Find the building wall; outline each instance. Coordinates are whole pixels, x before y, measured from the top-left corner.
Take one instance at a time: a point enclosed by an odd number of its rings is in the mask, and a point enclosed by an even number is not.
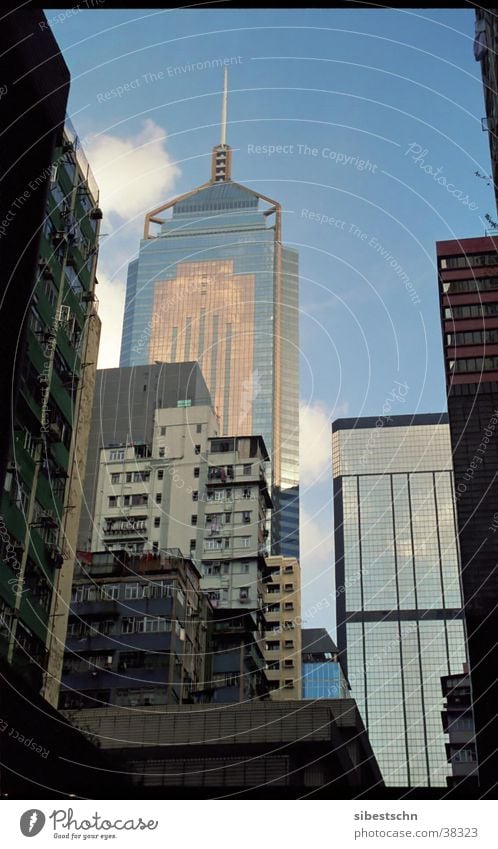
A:
[[[15,409],[9,466],[2,497],[2,565],[0,581],[2,648],[7,658],[52,704],[56,704],[60,676],[61,652],[76,542],[75,534],[81,503],[81,492],[75,462],[85,457],[88,434],[87,416],[94,377],[100,328],[95,297],[95,273],[101,212],[98,206],[98,189],[72,125],[67,121],[50,170],[39,181],[49,188],[38,258],[38,273],[26,320],[26,337],[21,373],[20,390]]]
[[[265,585],[265,597],[267,628],[265,635],[265,658],[267,665],[267,676],[270,683],[270,695],[272,700],[300,699],[302,695],[301,666],[301,574],[299,562],[291,557],[272,556],[267,559],[271,579]]]
[[[496,611],[498,603],[498,514],[495,493],[498,462],[498,240],[491,237],[438,242],[437,251],[442,329],[448,399],[448,409],[453,457],[464,606],[473,698],[481,786],[493,786],[496,779],[496,752],[498,685],[493,670],[498,662],[496,638]]]
[[[333,455],[336,557],[336,586],[345,587],[337,601],[338,643],[352,691],[361,712],[387,786],[445,786],[447,766],[440,716],[442,705],[439,677],[461,669],[465,654],[449,431],[445,415],[437,415],[375,419],[343,420],[333,424]]]

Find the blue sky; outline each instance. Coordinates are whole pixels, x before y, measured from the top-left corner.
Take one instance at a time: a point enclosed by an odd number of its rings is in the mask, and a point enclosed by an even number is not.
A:
[[[474,12],[463,10],[222,10],[46,11],[72,76],[69,111],[101,188],[104,220],[98,291],[103,328],[100,367],[118,365],[126,263],[136,255],[145,211],[208,180],[211,147],[218,142],[222,73],[216,60],[227,60],[229,67],[228,143],[234,148],[233,178],[281,201],[284,209],[284,241],[299,248],[301,260],[300,329],[301,358],[303,519],[302,527],[303,605],[310,626],[334,627],[332,607],[333,579],[330,422],[338,416],[378,415],[399,381],[404,400],[393,404],[392,413],[438,411],[446,406],[433,243],[437,240],[484,235],[484,214],[496,217],[492,189],[473,172],[490,173],[488,138],[481,128],[484,106],[480,68],[472,54]],[[317,614],[311,610],[322,597],[330,600]]]

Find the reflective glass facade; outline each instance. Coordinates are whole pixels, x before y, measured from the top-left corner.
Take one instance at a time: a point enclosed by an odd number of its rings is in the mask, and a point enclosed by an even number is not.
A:
[[[344,678],[339,662],[331,661],[321,663],[311,662],[303,662],[302,667],[302,690],[304,699],[313,699],[348,698],[349,694],[347,684]]]
[[[222,435],[262,434],[271,457],[274,508],[272,522],[272,552],[298,557],[298,418],[298,253],[280,244],[280,205],[230,180],[211,183],[163,207],[169,217],[149,219],[161,227],[154,237],[147,229],[137,259],[129,267],[120,366],[131,366],[159,361],[172,362],[198,360],[218,413]]]
[[[445,786],[448,769],[441,718],[441,676],[459,672],[466,661],[455,518],[451,447],[447,418],[443,414],[335,421],[333,428],[334,505],[336,545],[336,583],[338,626],[338,645],[352,690],[361,713],[387,786]]]

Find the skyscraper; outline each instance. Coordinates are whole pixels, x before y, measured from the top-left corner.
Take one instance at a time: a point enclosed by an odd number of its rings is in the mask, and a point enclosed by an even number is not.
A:
[[[134,366],[159,361],[171,362],[198,360],[220,419],[220,435],[262,434],[271,458],[272,497],[274,505],[271,538],[273,554],[299,555],[298,477],[299,368],[298,353],[298,254],[281,243],[281,205],[275,201],[231,180],[232,149],[226,143],[226,116],[227,94],[225,78],[220,144],[213,149],[210,181],[183,196],[162,205],[147,214],[138,258],[129,264],[120,366]]]
[[[498,658],[496,634],[498,613],[498,504],[496,496],[498,468],[498,240],[495,236],[482,238],[437,242],[437,254],[448,407],[454,466],[463,594],[475,720],[479,775],[482,789],[489,788],[496,784],[498,692],[496,669]]]
[[[442,702],[440,677],[459,672],[466,659],[454,506],[452,462],[449,430],[445,413],[420,415],[338,420],[333,423],[333,456],[338,644],[346,672],[387,786],[445,786],[448,767],[441,718]]]

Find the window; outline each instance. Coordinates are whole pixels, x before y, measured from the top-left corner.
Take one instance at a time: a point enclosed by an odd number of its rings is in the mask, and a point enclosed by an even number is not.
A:
[[[110,460],[112,461],[119,460],[123,460],[124,458],[124,453],[125,455],[124,449],[120,449],[118,450],[114,450],[110,451]]]
[[[291,639],[289,640],[285,640],[284,643],[284,648],[292,648],[294,647],[293,640]]]
[[[195,539],[191,539],[190,542],[190,549],[191,551],[195,551],[196,549],[196,541]]]
[[[150,477],[150,472],[146,471],[137,471],[139,472],[134,472],[133,477],[133,481],[136,482],[145,482],[149,481]]]
[[[291,611],[294,609],[294,605],[293,602],[285,602],[284,605],[284,610],[288,610]]]
[[[241,587],[239,591],[239,595],[240,601],[248,601],[249,599],[249,587]]]
[[[160,429],[160,434],[161,436],[165,436],[166,434],[166,428],[165,426],[161,426]]]
[[[203,424],[200,423],[196,424],[196,433],[202,433],[202,425]]]
[[[244,488],[243,493],[243,498],[246,499],[250,499],[251,497],[251,489],[249,488]]]
[[[194,467],[193,474],[194,474],[194,478],[199,478],[200,468],[198,467]]]
[[[111,484],[118,484],[120,481],[120,474],[118,473],[112,473],[111,476]]]
[[[453,759],[457,762],[463,763],[468,762],[476,762],[476,751],[472,748],[463,748],[458,751],[453,751],[454,756]]]
[[[160,458],[164,458],[165,456],[165,449],[164,447],[160,447],[158,453]]]
[[[156,493],[156,503],[158,503],[158,504],[162,502],[162,493]]]
[[[109,507],[116,507],[118,503],[118,497],[116,496],[109,496],[108,499],[108,503]]]
[[[234,541],[235,547],[240,548],[249,548],[250,546],[251,539],[248,535],[243,537],[235,537]]]
[[[154,527],[156,527],[156,528],[160,526],[160,517],[155,517],[154,520]]]
[[[198,501],[198,491],[193,491],[192,494],[192,500],[194,501]]]
[[[196,455],[200,455],[201,451],[201,445],[195,445],[195,453]]]
[[[251,515],[250,511],[244,511],[242,515],[243,524],[244,523],[250,523],[251,519]]]
[[[294,686],[294,680],[292,679],[285,679],[285,688],[293,688]]]
[[[191,514],[191,524],[193,525],[197,525],[197,521],[198,519],[197,515],[193,514],[192,516]]]
[[[252,470],[252,465],[250,464],[244,464],[243,467],[243,474],[246,475],[250,475]]]
[[[131,483],[132,481],[132,473],[128,472],[130,473],[126,473],[126,483]]]
[[[159,469],[157,473],[157,479],[159,480],[163,480],[164,476],[164,471],[163,469]]]
[[[293,660],[291,659],[285,659],[284,662],[284,667],[289,668],[293,668],[294,664]]]
[[[130,504],[130,495],[124,495],[123,498],[123,502],[124,506],[129,506]]]
[[[293,591],[293,584],[291,583],[286,583],[284,587],[285,589],[285,591]]]

